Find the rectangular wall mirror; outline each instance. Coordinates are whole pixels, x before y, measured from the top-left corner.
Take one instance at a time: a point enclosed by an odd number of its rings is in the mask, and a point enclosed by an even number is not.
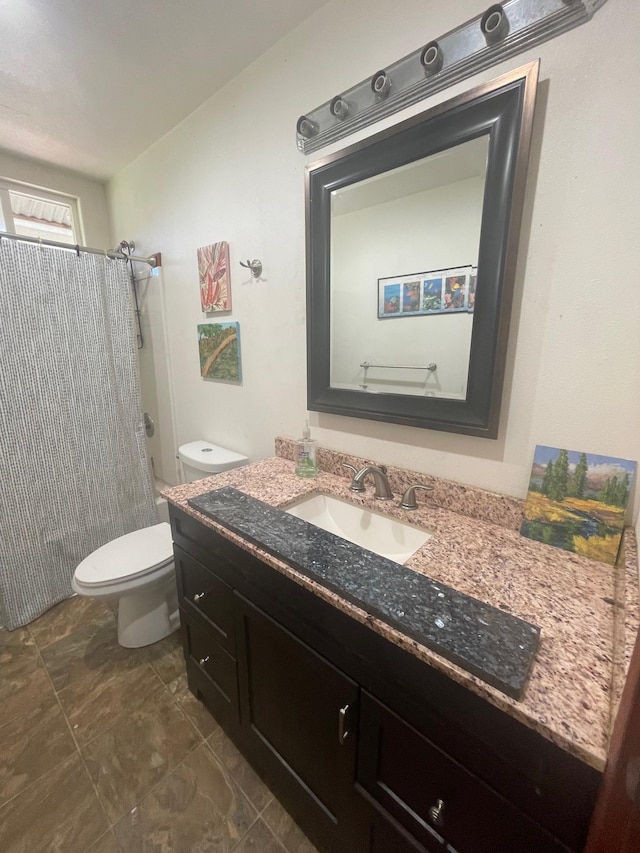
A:
[[[308,408],[312,410],[497,438],[502,383],[515,265],[538,69],[538,62],[532,64],[423,113],[307,168],[306,179],[307,228]]]

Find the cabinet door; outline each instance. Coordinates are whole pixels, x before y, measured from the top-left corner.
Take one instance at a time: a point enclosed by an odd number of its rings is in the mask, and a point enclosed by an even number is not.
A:
[[[238,656],[244,738],[257,765],[278,795],[286,801],[288,809],[310,835],[333,850],[362,850],[355,814],[359,800],[354,790],[358,688],[353,681],[237,593],[239,625]]]
[[[602,785],[584,853],[637,853],[640,849],[640,631],[636,637],[634,650],[614,726]]]

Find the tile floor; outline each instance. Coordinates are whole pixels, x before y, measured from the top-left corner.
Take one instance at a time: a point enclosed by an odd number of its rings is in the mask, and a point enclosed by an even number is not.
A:
[[[72,598],[56,606],[27,627],[11,632],[0,630],[0,852],[12,853],[218,853],[315,853],[311,844],[197,699],[188,691],[179,633],[143,650],[125,650],[117,644],[114,610],[97,599]]]

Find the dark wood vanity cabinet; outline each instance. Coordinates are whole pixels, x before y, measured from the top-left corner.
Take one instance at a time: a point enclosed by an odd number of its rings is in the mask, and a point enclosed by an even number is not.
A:
[[[599,773],[326,602],[190,516],[172,507],[171,518],[189,684],[312,840],[323,850],[350,853],[561,853],[582,851],[600,778]]]
[[[278,779],[277,791],[297,814],[312,820],[329,849],[343,849],[346,840],[357,843],[352,825],[355,776],[359,687],[355,682],[243,597],[237,596],[237,616],[239,649],[239,679],[244,733],[250,744],[251,753],[269,779]]]
[[[391,710],[363,691],[361,705],[358,769],[357,780],[371,796],[378,803],[428,849],[441,849],[446,842],[448,850],[494,853],[498,851],[517,851],[523,853],[550,853],[564,849],[551,835],[516,808],[506,799],[469,772]]]

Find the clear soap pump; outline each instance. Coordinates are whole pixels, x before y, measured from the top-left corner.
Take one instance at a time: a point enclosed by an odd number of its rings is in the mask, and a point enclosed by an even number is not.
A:
[[[302,433],[302,438],[296,442],[296,457],[295,472],[297,476],[305,478],[313,478],[318,475],[317,458],[318,441],[310,438],[310,432],[309,421],[307,420]]]

